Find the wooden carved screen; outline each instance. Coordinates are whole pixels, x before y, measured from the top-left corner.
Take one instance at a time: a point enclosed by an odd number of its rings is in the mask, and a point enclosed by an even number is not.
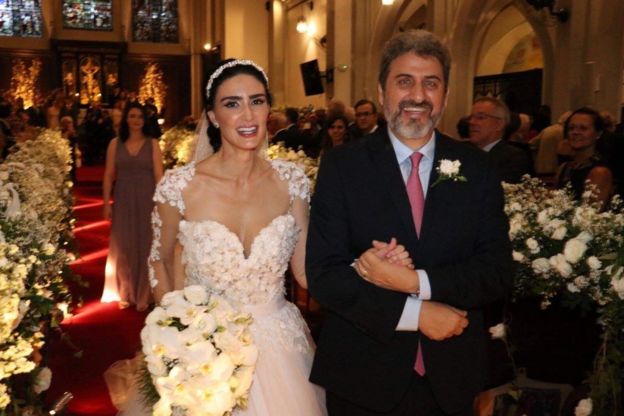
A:
[[[77,96],[81,105],[87,105],[92,102],[98,102],[106,106],[111,104],[113,89],[120,85],[120,75],[121,61],[126,49],[126,43],[98,42],[66,41],[55,40],[53,44],[60,66],[61,84],[65,94]]]

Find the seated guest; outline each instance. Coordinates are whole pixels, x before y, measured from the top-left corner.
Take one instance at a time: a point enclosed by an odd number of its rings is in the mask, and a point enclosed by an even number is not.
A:
[[[339,114],[331,116],[328,120],[327,119],[325,133],[322,142],[321,156],[331,149],[349,141],[348,130],[348,120],[344,115]]]
[[[271,111],[267,121],[267,125],[268,141],[272,143],[275,142],[274,138],[279,131],[287,127],[287,119],[284,113],[280,111]]]
[[[572,150],[572,160],[561,165],[557,176],[557,187],[571,186],[576,198],[580,200],[586,188],[586,181],[595,186],[597,193],[594,199],[604,205],[608,202],[613,190],[613,180],[612,173],[601,156],[596,150],[596,144],[604,129],[604,123],[598,112],[588,107],[583,107],[574,111],[566,121],[564,125],[564,135],[567,139]]]
[[[529,174],[534,176],[534,172],[532,158],[533,160],[531,149],[525,138],[528,133],[528,129],[530,128],[530,117],[525,114],[521,114],[514,112],[510,112],[510,121],[505,130],[504,139],[508,144],[516,147],[525,152],[530,162],[529,169]]]
[[[489,153],[495,163],[501,180],[510,183],[518,183],[524,174],[531,174],[531,162],[527,153],[503,140],[505,129],[510,119],[508,107],[500,100],[490,97],[481,97],[474,102],[469,120],[470,126],[470,142],[481,149]]]
[[[352,128],[350,133],[355,140],[360,138],[377,130],[378,126],[377,121],[378,121],[377,110],[375,105],[371,100],[361,99],[354,105],[355,113],[355,124]]]
[[[283,142],[285,147],[290,148],[296,150],[302,145],[300,138],[299,130],[297,124],[299,118],[299,114],[296,108],[287,108],[285,111],[287,122],[287,126],[276,133],[273,139],[273,142]]]
[[[616,124],[613,116],[607,111],[602,111],[600,114],[604,124],[604,130],[597,141],[596,148],[597,152],[603,159],[607,166],[611,171],[613,175],[614,189],[614,193],[624,196],[624,135],[616,130]]]

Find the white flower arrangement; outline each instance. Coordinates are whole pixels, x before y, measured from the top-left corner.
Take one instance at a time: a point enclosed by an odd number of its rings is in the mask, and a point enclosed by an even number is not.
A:
[[[69,302],[70,296],[62,273],[71,258],[63,246],[72,238],[71,215],[72,198],[71,189],[73,184],[66,179],[70,169],[71,155],[69,143],[58,131],[42,130],[34,140],[22,141],[16,144],[14,150],[0,166],[0,409],[4,409],[15,400],[7,414],[20,413],[22,408],[32,407],[26,398],[21,397],[12,389],[13,375],[31,373],[31,391],[39,395],[49,384],[51,373],[49,369],[38,367],[40,361],[38,352],[44,344],[42,329],[47,325],[57,325],[61,315],[57,313],[56,304],[62,301]]]
[[[160,397],[153,407],[153,414],[157,416],[168,416],[174,414],[214,416],[229,414],[236,406],[245,408],[258,354],[249,329],[252,319],[250,315],[238,312],[222,297],[209,293],[201,286],[196,285],[165,294],[161,302],[147,317],[141,336],[145,358],[153,385]]]
[[[436,169],[439,175],[435,182],[430,186],[433,187],[444,181],[451,180],[453,181],[466,182],[467,178],[460,173],[461,162],[458,160],[454,160],[442,159]]]
[[[516,285],[516,294],[520,296],[529,295],[542,296],[545,305],[549,304],[551,298],[561,293],[578,294],[586,301],[604,305],[618,298],[615,286],[611,284],[612,276],[608,266],[613,263],[615,254],[624,247],[624,214],[616,211],[601,211],[589,199],[578,203],[566,190],[547,190],[537,179],[527,179],[519,184],[504,184],[506,199],[505,209],[510,221],[510,237],[513,248],[513,256],[518,266]]]
[[[310,182],[310,190],[314,189],[318,172],[319,163],[319,159],[312,158],[306,155],[303,150],[296,151],[292,149],[286,148],[282,142],[271,145],[268,147],[266,153],[268,159],[280,159],[294,162],[303,169]]]
[[[621,329],[624,322],[624,215],[620,198],[614,197],[609,210],[601,211],[591,191],[584,194],[582,201],[576,201],[569,189],[554,190],[545,188],[539,180],[525,177],[520,184],[503,184],[506,198],[505,210],[510,222],[509,236],[513,246],[513,258],[517,265],[514,293],[515,298],[534,296],[541,298],[541,308],[549,307],[556,297],[569,306],[595,307],[599,314],[598,323],[603,327],[602,345],[598,353],[593,373],[590,377],[591,398],[580,402],[576,410],[576,415],[590,415],[593,407],[597,414],[611,414],[614,400],[619,400],[622,380],[618,375],[624,368],[624,334]]]

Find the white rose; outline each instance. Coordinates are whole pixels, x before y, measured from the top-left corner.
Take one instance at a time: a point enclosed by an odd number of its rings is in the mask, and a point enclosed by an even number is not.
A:
[[[567,233],[567,228],[564,226],[560,226],[554,231],[551,237],[556,240],[563,240]]]
[[[500,323],[496,325],[489,328],[489,333],[491,334],[491,338],[494,339],[501,339],[505,338],[506,332],[506,327],[504,323]]]
[[[572,293],[576,293],[580,292],[580,289],[573,283],[571,282],[567,284],[567,287],[568,291]]]
[[[578,262],[582,257],[587,249],[587,246],[585,242],[577,237],[567,241],[564,248],[564,254],[565,258],[569,263],[574,264]]]
[[[624,300],[624,279],[618,279],[614,278],[611,280],[611,284],[613,288],[617,293],[619,298]]]
[[[549,260],[550,264],[561,276],[565,277],[569,277],[572,273],[573,270],[571,265],[566,261],[566,257],[561,254],[555,255],[557,256],[552,256]]]
[[[588,279],[584,276],[579,276],[574,279],[574,284],[579,288],[584,288],[588,286],[589,284],[589,283]]]
[[[3,170],[4,171],[0,171],[0,180],[5,181],[9,179],[9,173],[7,171]]]
[[[532,263],[532,267],[533,271],[539,274],[544,273],[550,270],[551,266],[549,260],[545,258],[537,258],[539,259],[535,259]]]
[[[49,389],[51,382],[52,375],[52,371],[47,367],[43,367],[38,373],[34,382],[33,386],[33,390],[37,395]]]
[[[591,398],[587,398],[587,399],[580,400],[576,408],[575,409],[575,416],[587,416],[591,415],[593,406]]]
[[[542,225],[547,223],[549,220],[549,218],[547,210],[543,210],[539,212],[537,218],[537,222]]]
[[[589,267],[593,270],[599,270],[602,265],[601,261],[596,257],[595,256],[591,256],[587,259],[587,263]]]
[[[512,253],[512,254],[514,261],[521,262],[523,262],[524,261],[526,257],[520,252],[514,250]]]
[[[585,231],[579,233],[579,235],[575,237],[576,239],[580,240],[585,243],[587,243],[593,239],[593,236],[589,233]]]
[[[554,230],[560,227],[565,225],[565,223],[563,220],[557,219],[553,219],[549,221],[544,227],[545,230]]]
[[[533,252],[534,250],[538,250],[539,252],[539,245],[537,241],[533,238],[528,238],[525,242],[526,246]]]
[[[509,227],[510,225],[509,235],[513,238],[522,228],[524,220],[524,219],[522,215],[523,214],[517,213],[510,220],[510,222]]]
[[[206,304],[208,300],[208,294],[206,290],[201,286],[197,285],[193,285],[184,288],[184,295],[188,301],[195,305],[199,305]]]
[[[447,159],[444,159],[440,161],[440,173],[444,174],[448,176],[453,176],[459,173],[459,169],[461,165],[462,164],[458,161],[451,161]]]

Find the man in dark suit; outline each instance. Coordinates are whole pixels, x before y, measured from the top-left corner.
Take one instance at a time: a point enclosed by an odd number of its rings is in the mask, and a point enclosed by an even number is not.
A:
[[[290,148],[294,150],[298,150],[299,146],[303,144],[300,138],[299,129],[297,125],[299,118],[299,114],[296,108],[287,108],[285,111],[287,122],[287,126],[276,133],[273,140],[275,142],[283,142],[285,147]]]
[[[483,97],[475,100],[469,119],[470,127],[470,142],[481,149],[488,153],[494,162],[501,180],[508,183],[518,183],[524,174],[530,174],[532,162],[528,154],[521,149],[506,142],[503,137],[510,118],[510,111],[503,102],[495,98],[489,97]]]
[[[307,249],[307,275],[310,292],[327,310],[327,317],[319,340],[310,380],[326,388],[329,415],[472,415],[472,401],[482,387],[484,375],[485,335],[480,307],[506,295],[511,288],[512,262],[507,219],[503,210],[503,193],[493,167],[484,153],[449,138],[434,130],[446,104],[450,59],[448,51],[434,35],[425,31],[407,31],[394,36],[386,45],[382,54],[378,88],[380,100],[389,125],[349,147],[337,148],[323,158],[312,203]],[[395,265],[381,258],[385,249],[379,242],[371,249],[372,240],[389,242],[395,237],[410,253],[415,269]]]

